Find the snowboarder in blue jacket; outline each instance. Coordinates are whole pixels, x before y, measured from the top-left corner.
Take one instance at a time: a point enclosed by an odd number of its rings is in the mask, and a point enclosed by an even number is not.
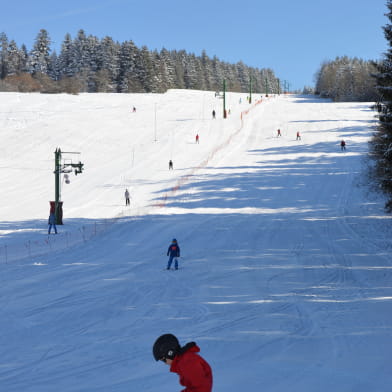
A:
[[[169,256],[168,264],[167,266],[167,270],[169,270],[174,259],[175,264],[175,268],[177,271],[178,267],[178,257],[180,257],[180,248],[178,244],[176,239],[173,239],[172,242],[169,247],[167,252],[167,256]]]

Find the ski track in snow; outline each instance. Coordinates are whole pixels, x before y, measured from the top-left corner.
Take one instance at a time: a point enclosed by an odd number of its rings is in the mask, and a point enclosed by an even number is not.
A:
[[[81,94],[77,96],[0,93],[0,123],[2,127],[0,216],[0,287],[2,331],[0,339],[0,390],[10,392],[81,391],[179,391],[178,378],[152,359],[151,345],[159,334],[174,332],[183,344],[194,339],[214,370],[214,391],[329,391],[389,391],[392,380],[389,362],[392,344],[391,218],[383,212],[383,198],[363,185],[367,144],[376,121],[368,103],[336,103],[304,96],[263,97],[261,103],[246,104],[246,94],[229,93],[227,102],[232,114],[225,120],[220,118],[222,102],[211,92],[172,90],[165,94]],[[53,196],[53,152],[58,146],[64,151],[78,151],[86,170],[62,187],[65,225],[59,227],[59,236],[46,237],[49,201]],[[179,271],[165,271],[167,247],[173,237],[178,238],[182,253]],[[131,190],[131,207],[125,209],[123,195],[126,186]],[[348,150],[341,153],[339,143],[344,137]],[[174,171],[167,170],[169,158],[174,161]],[[217,111],[217,119],[211,119],[212,108]],[[276,129],[282,129],[282,137],[276,138]],[[200,144],[195,143],[196,132],[200,135]],[[297,130],[302,140],[295,140]]]

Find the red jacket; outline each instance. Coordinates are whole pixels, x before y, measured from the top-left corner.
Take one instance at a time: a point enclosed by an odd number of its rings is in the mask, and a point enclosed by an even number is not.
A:
[[[209,365],[201,356],[197,354],[200,350],[198,346],[193,342],[191,342],[184,346],[179,354],[175,356],[170,368],[170,371],[178,374],[180,379],[180,384],[186,387],[182,392],[211,392],[213,380],[211,367]]]

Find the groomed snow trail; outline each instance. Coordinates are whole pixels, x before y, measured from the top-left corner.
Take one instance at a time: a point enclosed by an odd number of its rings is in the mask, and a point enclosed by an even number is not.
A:
[[[136,130],[132,137],[138,137],[137,164],[129,165],[132,149],[117,143],[112,155],[107,149],[108,169],[98,163],[92,179],[87,171],[76,180],[81,189],[67,188],[65,197],[82,195],[88,204],[71,201],[74,217],[91,217],[95,199],[98,217],[105,217],[115,196],[127,184],[132,186],[131,210],[113,203],[113,211],[123,211],[123,217],[105,231],[79,246],[44,256],[2,265],[0,292],[3,304],[0,315],[3,325],[0,341],[0,389],[8,392],[83,391],[179,391],[177,377],[152,359],[151,346],[156,337],[165,332],[175,333],[182,343],[195,339],[214,371],[215,391],[289,391],[348,392],[389,391],[392,380],[389,362],[392,345],[391,219],[382,211],[382,202],[363,185],[364,158],[374,122],[370,104],[338,103],[298,96],[271,97],[256,105],[240,120],[240,113],[251,106],[237,103],[239,95],[231,95],[232,117],[226,120],[209,118],[216,101],[204,92],[173,91],[158,97],[140,95],[135,128],[151,120],[151,109],[158,98],[160,103],[159,142],[151,141],[151,127],[145,140]],[[78,97],[95,115],[100,108],[114,105],[119,124],[112,127],[119,130],[127,120],[119,114],[126,104],[112,101],[121,98],[97,95],[92,106]],[[165,271],[167,247],[174,236],[178,239],[182,252],[179,271]],[[101,129],[101,141],[117,139],[113,129],[106,133]],[[89,133],[81,132],[81,144],[95,144]],[[170,173],[166,166],[171,155],[176,169]],[[347,152],[340,152],[340,139],[347,141]],[[196,130],[200,135],[200,146],[193,143]],[[75,129],[78,121],[69,120],[67,127]],[[116,181],[108,180],[115,169]],[[98,188],[106,192],[95,197]],[[301,133],[301,140],[296,140],[296,131]],[[143,115],[143,104],[150,111]],[[279,127],[283,137],[276,138]]]

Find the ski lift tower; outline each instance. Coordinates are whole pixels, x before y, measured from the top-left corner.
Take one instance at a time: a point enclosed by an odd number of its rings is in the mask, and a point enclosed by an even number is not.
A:
[[[249,80],[249,104],[253,103],[252,102],[252,78],[250,75]]]
[[[78,152],[62,152],[59,147],[54,151],[55,157],[55,172],[54,170],[55,178],[55,201],[50,201],[50,212],[55,214],[56,224],[61,225],[63,224],[62,219],[63,215],[62,206],[63,202],[61,201],[60,186],[60,178],[61,174],[64,174],[64,179],[67,184],[71,183],[70,182],[68,174],[74,171],[75,175],[82,173],[84,164],[79,161],[78,163],[66,163],[62,161],[62,154],[81,154]]]
[[[265,93],[267,98],[269,95],[269,90],[268,79],[269,78],[265,77]]]
[[[225,119],[227,118],[226,101],[226,81],[224,78],[223,83],[223,118]]]

